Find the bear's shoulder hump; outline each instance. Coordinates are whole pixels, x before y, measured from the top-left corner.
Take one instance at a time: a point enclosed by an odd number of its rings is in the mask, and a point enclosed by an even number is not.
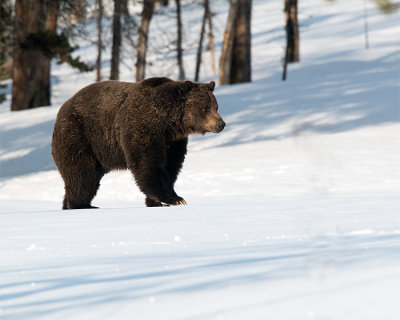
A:
[[[140,85],[147,87],[155,87],[160,86],[164,84],[169,82],[173,82],[174,81],[166,77],[153,77],[144,80],[140,82]]]

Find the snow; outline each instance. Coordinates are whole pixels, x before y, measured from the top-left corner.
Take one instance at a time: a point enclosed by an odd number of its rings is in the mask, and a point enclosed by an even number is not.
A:
[[[400,225],[394,225],[400,208],[398,201],[385,197],[379,199],[314,197],[309,199],[271,200],[249,205],[241,203],[158,209],[149,209],[138,207],[111,208],[92,211],[81,210],[66,214],[57,212],[49,205],[38,204],[32,208],[32,202],[8,204],[2,224],[2,309],[6,319],[21,319],[28,313],[32,319],[67,319],[73,317],[85,319],[129,319],[133,316],[143,319],[195,319],[242,318],[263,319],[269,314],[281,319],[290,318],[319,319],[329,318],[370,319],[395,319],[399,312],[395,294],[400,283],[398,266]]]
[[[188,206],[146,209],[143,197],[126,170],[106,175],[93,203],[102,209],[62,211],[63,183],[51,159],[50,146],[52,129],[59,106],[79,89],[93,81],[94,73],[80,74],[64,65],[53,65],[53,106],[13,113],[8,112],[10,96],[0,107],[0,319],[272,319],[318,319],[397,320],[400,316],[398,297],[400,282],[400,144],[400,96],[399,87],[400,73],[399,13],[384,15],[369,4],[370,50],[364,49],[363,12],[360,4],[348,1],[325,2],[314,0],[300,3],[301,43],[301,63],[289,66],[287,82],[281,82],[281,62],[284,44],[282,1],[254,1],[253,20],[253,83],[217,87],[215,93],[227,127],[221,134],[191,137],[187,159],[176,186],[177,193],[187,200]],[[154,63],[150,74],[176,76],[176,70],[171,71],[171,55],[161,59],[155,49],[149,54]],[[220,50],[227,4],[215,3],[216,47]],[[191,3],[183,8],[194,35],[202,12]],[[195,51],[188,49],[184,59],[188,78],[192,74]],[[83,59],[95,59],[95,48],[83,44],[79,53]],[[203,68],[201,81],[210,81],[209,69]],[[131,80],[133,72],[123,69],[122,79]],[[161,25],[166,18],[156,15],[154,26]],[[150,48],[165,40],[152,37]],[[167,29],[172,33],[173,23],[169,22]]]

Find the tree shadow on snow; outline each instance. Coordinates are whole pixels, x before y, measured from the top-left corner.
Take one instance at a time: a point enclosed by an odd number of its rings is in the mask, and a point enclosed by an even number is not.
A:
[[[210,134],[204,137],[193,137],[199,149],[239,145],[254,142],[282,139],[299,135],[305,132],[325,134],[350,131],[364,127],[399,122],[398,71],[395,66],[400,54],[396,52],[374,61],[328,61],[335,58],[335,53],[321,57],[311,65],[304,63],[289,66],[288,80],[282,83],[280,71],[264,78],[250,83],[216,88],[216,94],[220,107],[220,112],[227,124],[226,129],[219,135]],[[0,178],[19,176],[41,171],[56,169],[52,159],[50,146],[54,120],[30,126],[2,131],[1,136],[2,149],[8,153],[0,161]]]
[[[56,168],[51,155],[51,138],[55,119],[53,120],[29,126],[1,131],[1,146],[4,151],[0,163],[0,179],[9,177],[18,176],[34,173],[40,171],[55,170]]]
[[[172,295],[184,295],[194,293],[206,294],[215,290],[223,290],[232,286],[251,285],[268,286],[271,281],[297,279],[305,277],[320,276],[323,268],[331,268],[332,263],[336,268],[351,268],[355,273],[360,264],[383,259],[390,261],[397,258],[396,247],[386,245],[398,241],[398,235],[376,235],[356,236],[311,238],[300,241],[282,241],[269,244],[225,248],[174,255],[169,252],[147,255],[118,256],[111,258],[89,259],[84,260],[70,259],[68,264],[45,266],[38,270],[24,267],[25,273],[31,275],[32,287],[24,281],[10,283],[4,282],[1,286],[3,293],[0,297],[4,319],[20,319],[22,315],[29,314],[33,319],[51,315],[60,316],[66,311],[89,312],[88,307],[106,305],[113,302],[140,303],[148,303],[148,298]],[[280,297],[266,296],[262,305],[273,304],[298,298],[298,294],[289,293]],[[15,273],[22,271],[12,269],[3,273]],[[359,285],[353,282],[345,284],[351,287]],[[244,308],[256,306],[251,304],[240,306]],[[314,294],[311,290],[301,294]],[[364,250],[366,244],[371,250]],[[43,278],[44,271],[48,276]],[[34,278],[37,273],[40,279]],[[164,267],[170,263],[169,269]]]
[[[289,66],[288,80],[284,82],[280,81],[281,74],[277,73],[265,78],[250,83],[217,88],[216,94],[220,108],[220,113],[227,124],[226,129],[218,136],[212,135],[192,139],[198,142],[200,148],[231,146],[260,141],[276,140],[294,136],[307,132],[324,134],[344,132],[370,126],[376,126],[388,123],[398,123],[400,119],[399,114],[400,107],[398,87],[398,74],[395,61],[399,60],[400,54],[396,52],[374,61],[329,61],[331,57],[321,57],[315,64],[306,66],[299,64]],[[207,141],[212,138],[212,143]]]

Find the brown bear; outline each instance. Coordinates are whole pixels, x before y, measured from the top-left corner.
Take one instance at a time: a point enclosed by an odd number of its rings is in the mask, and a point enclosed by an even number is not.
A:
[[[111,170],[130,169],[139,188],[146,196],[146,203],[148,207],[186,204],[185,200],[175,193],[174,184],[181,169],[186,153],[189,134],[203,134],[207,132],[220,133],[226,125],[218,113],[218,105],[213,92],[216,82],[204,83],[185,81],[174,81],[165,77],[155,77],[136,83],[113,81],[106,81],[95,83],[84,88],[63,104],[58,113],[54,128],[52,143],[52,154],[56,165],[65,183],[65,195],[62,209],[94,208],[90,204],[99,187],[102,176]]]

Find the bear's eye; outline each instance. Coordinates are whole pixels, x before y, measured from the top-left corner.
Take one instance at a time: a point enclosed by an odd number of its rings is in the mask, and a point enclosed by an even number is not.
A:
[[[206,107],[204,107],[203,110],[205,112],[210,112],[210,107],[208,106]]]

